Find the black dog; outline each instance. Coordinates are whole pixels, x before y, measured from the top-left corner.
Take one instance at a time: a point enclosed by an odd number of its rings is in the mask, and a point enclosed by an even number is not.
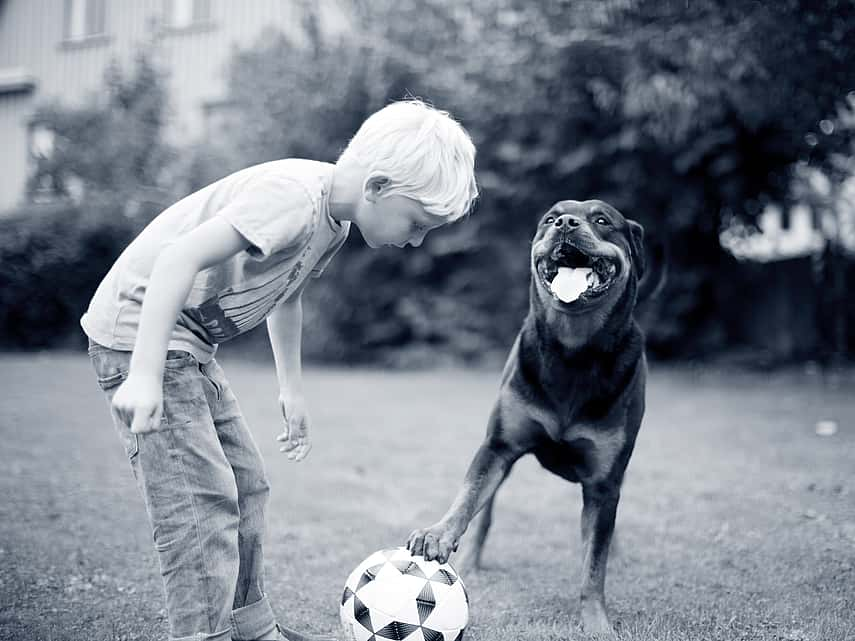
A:
[[[492,412],[486,437],[469,467],[464,484],[446,515],[432,527],[413,531],[407,543],[412,553],[445,562],[456,549],[472,518],[482,509],[468,558],[470,566],[477,566],[490,524],[495,493],[516,460],[531,452],[548,471],[582,485],[583,501],[581,525],[584,554],[581,588],[581,623],[587,633],[612,633],[604,602],[605,571],[622,481],[644,413],[646,366],[643,335],[633,316],[645,263],[642,225],[627,219],[607,203],[596,201],[559,201],[541,218],[531,251],[530,309],[505,365],[499,396]],[[645,278],[645,295],[653,289]]]

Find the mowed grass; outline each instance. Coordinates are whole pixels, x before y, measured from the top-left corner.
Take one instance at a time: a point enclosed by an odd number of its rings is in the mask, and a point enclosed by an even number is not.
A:
[[[791,373],[771,375],[654,367],[650,378],[647,416],[627,475],[618,516],[618,538],[607,578],[608,607],[622,639],[636,641],[695,639],[818,641],[855,639],[855,402],[852,381],[824,390],[817,377]],[[271,363],[251,363],[227,354],[221,359],[263,452],[272,486],[266,550],[267,590],[282,622],[319,631],[338,631],[338,597],[349,570],[375,549],[402,544],[412,528],[433,523],[446,509],[483,434],[499,378],[498,370],[408,372],[308,368],[304,376],[313,420],[314,449],[307,460],[296,465],[278,453],[274,438],[279,429],[275,378]],[[76,354],[0,355],[0,638],[20,640],[165,639],[167,634],[160,580],[144,509],[86,357]],[[531,458],[520,461],[497,498],[495,526],[485,549],[486,571],[464,578],[473,604],[467,638],[476,641],[585,639],[578,626],[579,488],[548,475]],[[833,437],[816,436],[815,422],[823,417],[838,420],[840,429]]]

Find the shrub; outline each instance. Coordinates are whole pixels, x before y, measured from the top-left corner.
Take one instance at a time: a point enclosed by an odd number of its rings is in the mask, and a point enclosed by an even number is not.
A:
[[[39,348],[73,344],[80,345],[84,340],[78,322],[99,282],[138,229],[138,224],[123,216],[110,215],[98,209],[84,209],[66,204],[24,207],[0,219],[0,345],[7,347]]]

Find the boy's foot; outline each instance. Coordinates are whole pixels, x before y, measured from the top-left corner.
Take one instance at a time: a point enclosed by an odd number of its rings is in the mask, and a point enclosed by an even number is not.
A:
[[[339,641],[336,637],[325,635],[314,635],[301,633],[285,627],[280,624],[277,624],[277,630],[279,634],[278,641]]]

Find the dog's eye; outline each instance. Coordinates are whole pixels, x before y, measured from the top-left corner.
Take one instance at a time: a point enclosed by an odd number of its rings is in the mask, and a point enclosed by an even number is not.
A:
[[[548,225],[554,223],[556,219],[555,218],[554,216],[549,216],[544,220],[544,224]]]
[[[607,218],[603,216],[600,216],[595,219],[596,223],[600,225],[607,226],[611,224],[611,221]]]

